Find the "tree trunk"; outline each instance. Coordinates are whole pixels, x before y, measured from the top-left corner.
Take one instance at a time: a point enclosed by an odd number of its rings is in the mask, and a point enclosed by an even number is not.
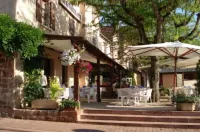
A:
[[[154,57],[151,57],[151,62],[150,77],[150,86],[152,89],[152,101],[155,102],[159,102],[159,95],[160,97],[159,92],[159,69],[158,58],[156,56],[152,56]]]

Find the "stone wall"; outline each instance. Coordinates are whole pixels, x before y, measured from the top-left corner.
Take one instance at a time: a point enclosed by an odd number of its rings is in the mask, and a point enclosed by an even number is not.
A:
[[[12,112],[13,104],[13,91],[15,86],[14,73],[14,58],[7,58],[1,51],[0,54],[0,116],[11,116]]]
[[[38,120],[49,121],[66,122],[77,122],[78,120],[80,111],[75,111],[77,110],[71,111],[66,111],[50,110],[33,110],[23,109],[25,110],[21,109],[15,109],[13,115],[14,118],[21,119]]]

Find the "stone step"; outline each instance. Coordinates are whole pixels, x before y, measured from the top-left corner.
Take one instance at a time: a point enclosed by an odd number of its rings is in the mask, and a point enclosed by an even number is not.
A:
[[[153,111],[137,110],[121,110],[105,109],[85,109],[84,108],[83,113],[88,114],[110,114],[125,115],[149,115],[154,116],[152,115],[159,116],[200,116],[200,111],[192,111],[194,112],[190,111]]]
[[[124,115],[108,114],[85,114],[85,113],[81,115],[81,119],[96,120],[104,120],[121,121],[135,121],[152,122],[173,122],[190,123],[200,123],[200,116],[160,116],[144,115]]]
[[[177,123],[167,122],[169,123],[163,122],[147,122],[131,121],[121,121],[105,120],[88,120],[82,119],[78,122],[81,123],[93,124],[104,125],[110,125],[127,126],[148,127],[166,128],[187,128],[196,129],[200,128],[200,123]]]

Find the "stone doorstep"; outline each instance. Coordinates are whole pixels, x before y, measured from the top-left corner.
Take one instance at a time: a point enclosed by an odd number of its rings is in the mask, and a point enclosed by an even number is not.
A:
[[[21,128],[15,128],[11,127],[13,128],[7,127],[0,127],[0,130],[10,131],[15,132],[52,132],[54,131],[50,131],[48,130],[49,131],[37,130],[23,129]]]
[[[141,115],[119,115],[103,114],[82,114],[81,117],[81,119],[96,120],[106,120],[123,121],[136,121],[153,122],[172,122],[189,123],[200,123],[200,116],[196,117],[197,116],[157,116]]]
[[[85,109],[84,108],[83,113],[90,114],[111,114],[126,115],[148,115],[163,116],[200,116],[200,111],[192,111],[194,112],[186,111],[154,111],[148,110],[150,111],[146,110],[147,111],[143,110],[122,110],[100,109]]]
[[[169,123],[163,122],[147,122],[131,121],[121,121],[105,120],[107,121],[103,120],[85,120],[81,119],[79,122],[79,123],[90,124],[104,125],[125,126],[142,127],[148,127],[165,128],[176,128],[193,129],[199,129],[200,127],[200,123],[175,123],[167,122]]]

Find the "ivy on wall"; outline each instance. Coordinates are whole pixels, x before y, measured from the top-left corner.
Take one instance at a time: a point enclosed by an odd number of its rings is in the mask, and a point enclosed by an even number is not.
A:
[[[38,28],[32,27],[32,26],[22,22],[17,22],[10,17],[9,15],[5,14],[0,14],[0,50],[6,55],[10,57],[12,57],[15,52],[20,53],[20,56],[24,59],[29,59],[32,57],[36,56],[38,53],[38,45],[39,47],[42,43],[44,39],[43,35],[43,31]]]

